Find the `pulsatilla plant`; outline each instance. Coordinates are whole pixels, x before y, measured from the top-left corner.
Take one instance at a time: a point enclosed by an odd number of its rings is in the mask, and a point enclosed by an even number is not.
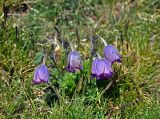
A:
[[[122,62],[121,59],[122,58],[119,54],[117,49],[112,45],[108,45],[106,46],[105,46],[104,50],[104,54],[105,58],[113,64],[115,62]]]
[[[104,79],[108,79],[112,77],[114,73],[112,69],[112,64],[115,62],[122,62],[121,59],[122,58],[119,54],[117,49],[112,45],[107,45],[106,41],[101,37],[99,37],[103,42],[105,46],[104,49],[104,57],[106,58],[99,58],[95,59],[92,63],[92,70],[91,77],[94,77],[92,78],[96,77],[97,80]]]
[[[49,83],[49,73],[48,69],[45,64],[42,64],[40,65],[36,68],[34,72],[34,76],[33,83],[36,84],[45,83]]]
[[[69,55],[68,56],[68,67],[67,65],[66,70],[73,73],[74,72],[79,71],[77,70],[82,70],[83,66],[82,65],[80,53],[76,51],[70,51]]]
[[[95,76],[97,80],[103,79],[107,79],[112,77],[113,75],[113,71],[111,67],[111,62],[107,61],[106,59],[102,58],[100,59],[98,58],[94,60],[92,64],[92,74],[91,74],[94,79]]]
[[[46,60],[47,55],[45,55],[46,57],[43,57],[43,63],[36,68],[34,72],[34,77],[33,82],[34,84],[47,83],[49,84],[49,87],[53,89],[59,100],[60,102],[61,98],[60,92],[62,93],[62,92],[69,96],[69,97],[73,95],[77,90],[81,90],[83,87],[85,90],[85,85],[83,86],[82,87],[83,83],[85,84],[86,77],[90,78],[95,78],[98,80],[109,79],[113,77],[114,73],[114,72],[112,69],[112,64],[115,62],[121,62],[121,57],[118,53],[118,51],[114,46],[106,44],[104,49],[104,58],[101,58],[100,56],[92,61],[92,56],[91,54],[90,61],[90,67],[85,67],[83,68],[80,52],[74,50],[72,44],[70,43],[71,50],[68,55],[67,67],[66,65],[65,70],[66,71],[70,72],[63,75],[62,74],[63,71],[60,70],[55,61],[54,62],[55,67],[57,72],[57,74],[53,74],[57,80],[51,81],[49,81],[49,73],[48,69],[45,64],[45,60]],[[84,68],[84,72],[77,72],[83,70]],[[88,71],[89,73],[86,72],[85,74],[82,74],[86,71]],[[72,74],[74,75],[70,74],[68,73],[74,73]],[[77,82],[79,84],[76,86]],[[95,46],[97,45],[95,42]],[[97,51],[94,52],[97,54],[99,54],[95,52]],[[92,62],[92,66],[91,64]],[[75,92],[74,90],[75,88]]]

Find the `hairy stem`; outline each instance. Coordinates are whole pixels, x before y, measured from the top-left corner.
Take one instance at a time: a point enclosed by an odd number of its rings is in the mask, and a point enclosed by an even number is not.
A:
[[[100,36],[99,37],[100,39],[104,44],[106,47],[108,45],[104,39]]]

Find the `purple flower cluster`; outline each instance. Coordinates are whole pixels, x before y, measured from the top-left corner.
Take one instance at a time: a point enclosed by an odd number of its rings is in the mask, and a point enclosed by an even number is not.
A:
[[[79,52],[75,51],[71,51],[68,56],[68,64],[66,68],[66,70],[73,73],[79,70],[82,70],[83,67],[82,66],[81,57]],[[33,82],[34,84],[47,83],[49,82],[49,73],[48,69],[45,64],[41,64],[43,65],[39,65],[35,70],[34,73],[34,77]]]
[[[112,67],[111,67],[114,62],[121,62],[121,58],[122,58],[119,54],[117,49],[113,46],[112,45],[109,45],[105,46],[104,50],[104,54],[105,58],[98,58],[93,61],[92,66],[92,73],[91,75],[94,79],[94,77],[98,80],[103,79],[107,79],[112,77],[114,73],[112,69]]]
[[[93,61],[92,66],[91,76],[94,78],[96,78],[98,80],[111,78],[112,77],[114,73],[112,69],[112,64],[115,62],[121,62],[121,58],[122,58],[119,54],[117,49],[114,46],[110,45],[106,45],[104,49],[104,57],[106,58],[97,58]],[[81,60],[81,56],[79,52],[75,51],[70,51],[69,55],[68,56],[68,64],[66,68],[65,69],[70,72],[73,73],[83,69],[82,63]],[[36,84],[45,83],[49,83],[49,73],[48,69],[45,64],[41,64],[36,68],[34,72],[34,76],[33,83]]]

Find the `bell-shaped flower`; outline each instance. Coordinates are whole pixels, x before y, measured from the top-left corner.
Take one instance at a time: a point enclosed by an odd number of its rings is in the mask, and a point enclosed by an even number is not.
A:
[[[109,45],[105,46],[104,50],[104,54],[105,58],[113,64],[115,62],[122,62],[121,59],[122,58],[120,54],[119,56],[118,50],[112,45]]]
[[[75,72],[79,70],[82,70],[83,67],[82,66],[81,57],[79,52],[75,51],[71,51],[68,56],[68,64],[66,70],[67,68],[67,71],[71,72]]]
[[[110,62],[103,58],[101,59],[99,59],[98,58],[94,60],[92,64],[92,74],[91,74],[94,79],[95,76],[97,80],[103,79],[107,79],[112,77],[113,75],[113,71],[111,67],[111,62]]]
[[[33,82],[34,84],[47,83],[49,82],[49,73],[48,69],[45,64],[41,64],[43,65],[39,65],[35,70],[34,73],[34,77]]]
[[[68,69],[66,70],[73,73],[77,71],[82,70],[83,66],[82,67],[81,57],[80,53],[76,51],[70,51],[69,55],[68,56],[68,64],[66,69]]]

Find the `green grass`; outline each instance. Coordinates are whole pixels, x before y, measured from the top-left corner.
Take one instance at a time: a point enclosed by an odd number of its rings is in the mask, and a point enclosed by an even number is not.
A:
[[[0,68],[0,118],[28,118],[69,119],[103,119],[107,118],[120,119],[156,119],[160,118],[160,87],[158,82],[160,79],[159,71],[160,65],[160,43],[160,19],[159,12],[160,8],[156,7],[160,4],[159,0],[135,1],[132,3],[124,1],[119,2],[108,0],[86,0],[77,2],[76,0],[57,0],[53,2],[52,0],[45,1],[41,0],[37,0],[27,3],[29,9],[21,14],[17,13],[15,10],[18,4],[27,2],[20,0],[16,2],[10,0],[5,3],[5,6],[9,6],[11,13],[20,15],[18,16],[13,15],[6,19],[6,25],[4,24],[5,20],[3,16],[3,10],[0,10]],[[114,85],[101,96],[101,92],[110,81],[96,82],[96,80],[88,80],[90,72],[90,35],[98,35],[104,38],[108,44],[114,44],[118,49],[123,57],[121,64],[114,64],[114,68],[115,74],[112,80],[117,81]],[[58,90],[63,99],[59,100],[55,92],[49,85],[45,84],[36,85],[32,84],[34,70],[40,62],[43,53],[47,53],[52,56],[53,50],[51,47],[56,31],[54,28],[56,26],[60,31],[62,35],[58,34],[58,39],[71,41],[75,47],[81,53],[83,61],[84,71],[73,74],[68,73],[63,70],[67,63],[67,54],[70,49],[68,46],[65,50],[58,40],[59,49],[55,53],[57,57],[56,66],[48,56],[47,65],[51,74],[50,79],[52,83]],[[103,43],[98,40],[96,48],[102,57],[103,55]],[[0,1],[0,9],[2,9],[5,1]],[[84,39],[88,39],[85,41],[81,41]],[[16,25],[18,30],[16,32]]]

